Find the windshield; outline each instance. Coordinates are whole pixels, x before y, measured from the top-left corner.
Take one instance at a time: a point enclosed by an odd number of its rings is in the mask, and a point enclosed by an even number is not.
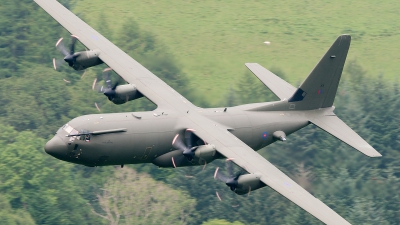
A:
[[[61,128],[68,133],[69,135],[73,129],[74,130],[75,129],[67,124],[66,124]]]
[[[66,124],[61,128],[65,131],[70,135],[74,135],[79,134],[79,132],[71,126],[67,124]],[[72,142],[73,141],[76,139],[79,139],[79,136],[71,136],[69,140],[70,141]]]

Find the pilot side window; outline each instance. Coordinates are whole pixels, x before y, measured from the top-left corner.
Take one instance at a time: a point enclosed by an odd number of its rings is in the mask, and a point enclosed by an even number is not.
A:
[[[88,142],[90,142],[90,136],[89,131],[85,130],[81,130],[81,131],[80,133],[85,135],[81,135],[79,139],[80,140]]]

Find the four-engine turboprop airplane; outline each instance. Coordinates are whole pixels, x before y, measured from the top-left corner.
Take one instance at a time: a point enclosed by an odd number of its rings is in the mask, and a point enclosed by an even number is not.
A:
[[[58,159],[73,163],[89,166],[122,165],[126,164],[151,163],[161,167],[175,167],[203,165],[219,158],[225,158],[243,169],[248,173],[229,178],[224,177],[215,172],[215,177],[220,178],[237,194],[242,194],[265,186],[269,186],[326,224],[351,224],[292,180],[255,151],[279,140],[284,141],[288,135],[312,123],[369,157],[380,157],[379,153],[335,115],[333,104],[350,44],[351,37],[347,35],[340,35],[298,89],[294,87],[258,64],[252,63],[245,64],[281,101],[242,105],[234,107],[205,109],[197,107],[190,102],[72,13],[55,0],[34,0],[40,6],[90,50],[76,53],[72,47],[69,53],[58,41],[57,46],[65,55],[64,60],[73,68],[78,70],[105,63],[129,84],[114,87],[109,86],[102,92],[114,103],[119,104],[144,96],[157,105],[157,109],[150,112],[134,112],[88,115],[77,117],[60,128],[55,135],[45,146],[45,151]]]

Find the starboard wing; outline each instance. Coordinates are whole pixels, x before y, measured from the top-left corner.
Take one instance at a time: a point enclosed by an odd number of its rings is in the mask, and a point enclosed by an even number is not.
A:
[[[90,50],[99,50],[100,52],[99,58],[110,67],[127,82],[135,85],[140,92],[159,107],[167,107],[172,104],[176,107],[180,107],[187,108],[187,106],[192,104],[181,95],[174,90],[164,82],[124,52],[103,36],[55,0],[35,0],[35,2],[49,14],[59,23],[72,34],[78,37],[78,40]]]
[[[208,143],[213,143],[216,147],[217,151],[227,158],[233,158],[233,162],[250,173],[257,173],[261,174],[261,181],[291,201],[308,212],[312,215],[326,224],[351,224],[318,199],[313,196],[263,157],[225,129],[209,119],[200,116],[194,112],[187,115],[194,123],[192,127],[195,129],[194,133]]]

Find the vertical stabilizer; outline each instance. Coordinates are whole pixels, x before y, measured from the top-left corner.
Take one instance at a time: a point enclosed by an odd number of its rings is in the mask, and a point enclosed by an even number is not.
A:
[[[305,80],[288,101],[293,105],[296,110],[309,110],[321,108],[331,107],[333,103],[341,76],[344,65],[350,45],[351,39],[351,35],[341,35],[336,40],[320,61]]]

